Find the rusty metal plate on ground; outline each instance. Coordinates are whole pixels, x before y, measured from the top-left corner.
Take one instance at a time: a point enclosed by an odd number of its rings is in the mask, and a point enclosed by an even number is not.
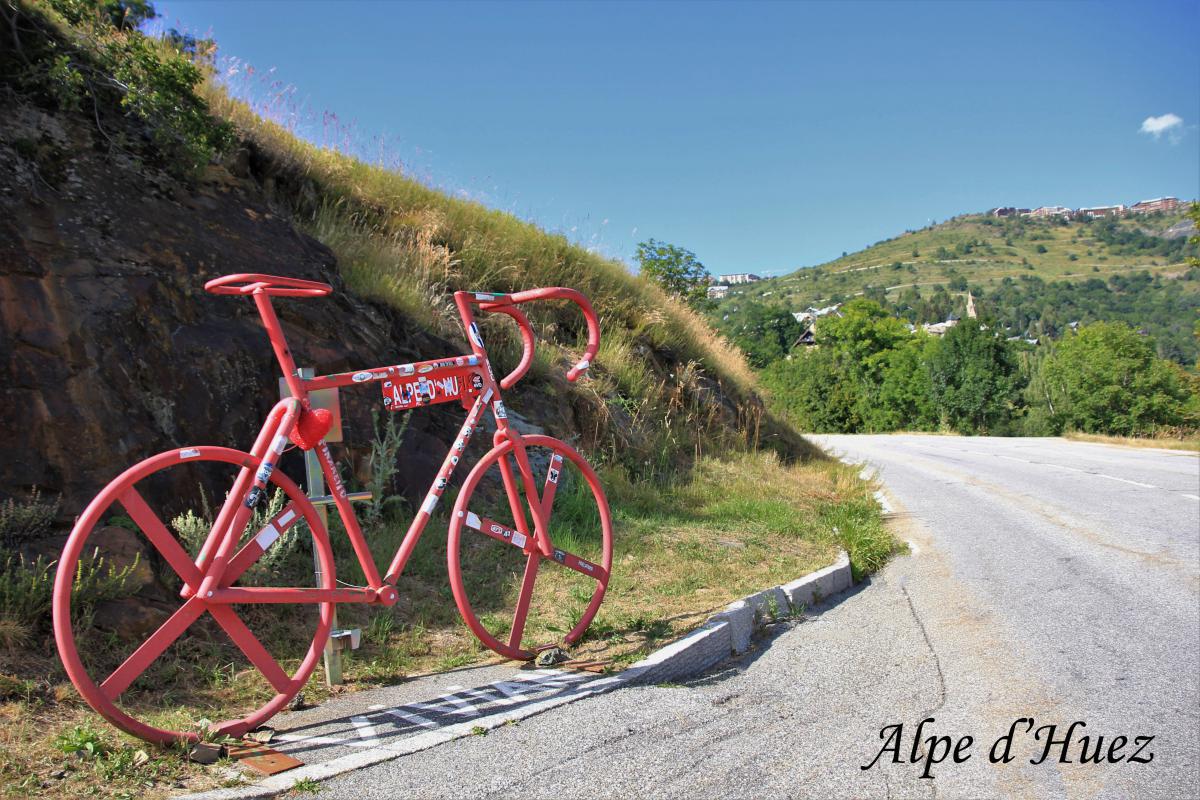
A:
[[[257,772],[269,776],[290,770],[303,765],[303,762],[260,743],[249,741],[241,741],[228,746],[228,754],[230,758],[239,761]]]

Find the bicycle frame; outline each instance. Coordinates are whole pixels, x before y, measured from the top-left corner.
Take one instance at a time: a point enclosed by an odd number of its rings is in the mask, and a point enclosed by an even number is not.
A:
[[[528,321],[515,305],[531,300],[565,298],[581,304],[589,324],[588,357],[598,344],[598,327],[588,301],[571,289],[539,289],[513,295],[455,292],[455,300],[473,354],[308,378],[301,378],[270,300],[271,291],[249,288],[265,328],[291,394],[272,408],[251,449],[252,461],[242,467],[190,573],[205,576],[196,587],[185,579],[182,598],[198,594],[216,603],[373,603],[390,606],[399,599],[394,588],[473,436],[486,407],[496,422],[493,444],[511,441],[516,474],[507,455],[500,460],[501,475],[518,531],[524,537],[523,552],[554,556],[546,526],[546,501],[551,499],[538,491],[521,433],[509,423],[500,392],[521,378],[532,363],[533,337]],[[302,515],[290,502],[237,551],[233,552],[294,431],[304,431],[307,417],[319,429],[308,395],[313,390],[381,383],[385,404],[393,411],[459,400],[469,412],[385,574],[380,574],[322,432],[313,445],[335,505],[367,582],[367,587],[313,588],[231,587],[232,582],[247,569]],[[511,315],[520,327],[525,351],[517,368],[501,382],[495,378],[472,308]],[[567,373],[571,381],[590,366],[587,357]],[[533,522],[531,530],[519,497],[518,478]]]

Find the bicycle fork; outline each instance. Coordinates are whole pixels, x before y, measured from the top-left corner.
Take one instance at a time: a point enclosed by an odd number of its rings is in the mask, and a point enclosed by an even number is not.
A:
[[[258,503],[267,489],[267,485],[280,457],[288,442],[288,435],[298,419],[302,408],[301,400],[293,397],[281,400],[273,407],[251,450],[252,462],[242,467],[197,558],[196,565],[204,577],[197,588],[185,583],[179,595],[186,599],[198,594],[202,597],[211,597],[219,587],[239,538],[235,533],[244,530]]]

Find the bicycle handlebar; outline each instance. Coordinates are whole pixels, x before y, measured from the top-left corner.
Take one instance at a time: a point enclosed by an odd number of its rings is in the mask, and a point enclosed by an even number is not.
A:
[[[208,281],[204,287],[206,291],[219,295],[252,295],[259,291],[269,296],[298,297],[317,297],[329,295],[333,290],[332,286],[321,282],[263,274],[231,274]]]
[[[578,291],[563,287],[551,287],[523,291],[508,295],[471,294],[471,302],[479,306],[482,311],[505,313],[513,318],[521,329],[523,348],[522,357],[516,369],[501,381],[501,389],[508,389],[528,371],[533,359],[534,337],[528,319],[515,305],[541,300],[562,299],[569,300],[579,305],[588,327],[588,339],[583,358],[565,374],[569,382],[575,382],[581,374],[588,370],[598,350],[600,339],[600,329],[598,319],[588,299]]]

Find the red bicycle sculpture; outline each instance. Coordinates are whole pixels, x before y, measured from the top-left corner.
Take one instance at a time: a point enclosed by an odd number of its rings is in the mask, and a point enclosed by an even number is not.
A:
[[[446,553],[450,585],[461,618],[484,645],[509,658],[530,659],[536,651],[523,641],[535,584],[543,562],[567,570],[583,583],[570,589],[581,606],[561,640],[576,642],[594,618],[608,585],[612,556],[611,516],[597,474],[580,454],[564,442],[543,435],[521,435],[509,421],[501,395],[528,371],[534,354],[534,333],[519,305],[537,300],[566,299],[579,304],[589,328],[585,355],[566,375],[571,382],[586,371],[599,345],[599,324],[591,305],[581,293],[565,288],[542,288],[510,294],[455,292],[454,299],[470,342],[472,354],[310,378],[300,377],[272,304],[271,297],[314,298],[332,293],[328,284],[259,274],[236,274],[209,281],[204,288],[213,294],[250,296],[255,303],[292,396],[275,404],[249,452],[211,445],[166,450],[131,467],[106,486],[79,517],[59,561],[53,596],[54,631],[68,676],[90,706],[115,726],[143,739],[161,743],[196,739],[196,731],[170,729],[172,693],[163,698],[164,683],[180,675],[189,630],[202,641],[211,640],[214,621],[267,683],[252,704],[262,703],[243,717],[215,723],[210,731],[235,737],[264,723],[300,691],[320,658],[330,633],[335,603],[394,605],[399,598],[395,587],[486,409],[495,419],[494,447],[468,472],[451,513]],[[330,427],[329,412],[312,406],[309,391],[379,383],[385,408],[396,411],[457,400],[469,412],[387,570],[381,575],[324,438]],[[91,618],[72,601],[104,566],[104,553],[134,534],[136,528],[156,553],[155,565],[179,591],[166,605],[178,605],[127,655],[121,643],[131,637],[111,632],[97,644]],[[336,580],[330,537],[309,497],[277,467],[281,456],[293,446],[315,452],[366,585],[350,586]],[[176,471],[198,467],[223,472],[228,491],[211,527],[206,520],[190,542],[179,534],[192,509],[184,507]],[[523,346],[522,359],[510,375],[496,382],[474,311],[505,313],[519,325]],[[272,548],[301,532],[306,522],[318,569],[313,586],[272,585],[280,571],[271,566]],[[304,657],[279,663],[245,620],[261,628],[294,634],[300,624],[312,625],[313,634]],[[473,603],[463,573],[469,560],[482,566],[484,594]],[[125,562],[124,578],[139,586],[163,584],[144,577],[150,563]],[[571,494],[552,537],[556,496],[567,484]],[[504,578],[520,574],[515,600],[503,591]],[[278,507],[265,514],[260,507],[272,489]],[[154,687],[157,707],[136,689]],[[503,557],[515,558],[517,566],[506,573]],[[185,699],[191,687],[179,686],[175,697]],[[174,662],[163,654],[175,647]]]

